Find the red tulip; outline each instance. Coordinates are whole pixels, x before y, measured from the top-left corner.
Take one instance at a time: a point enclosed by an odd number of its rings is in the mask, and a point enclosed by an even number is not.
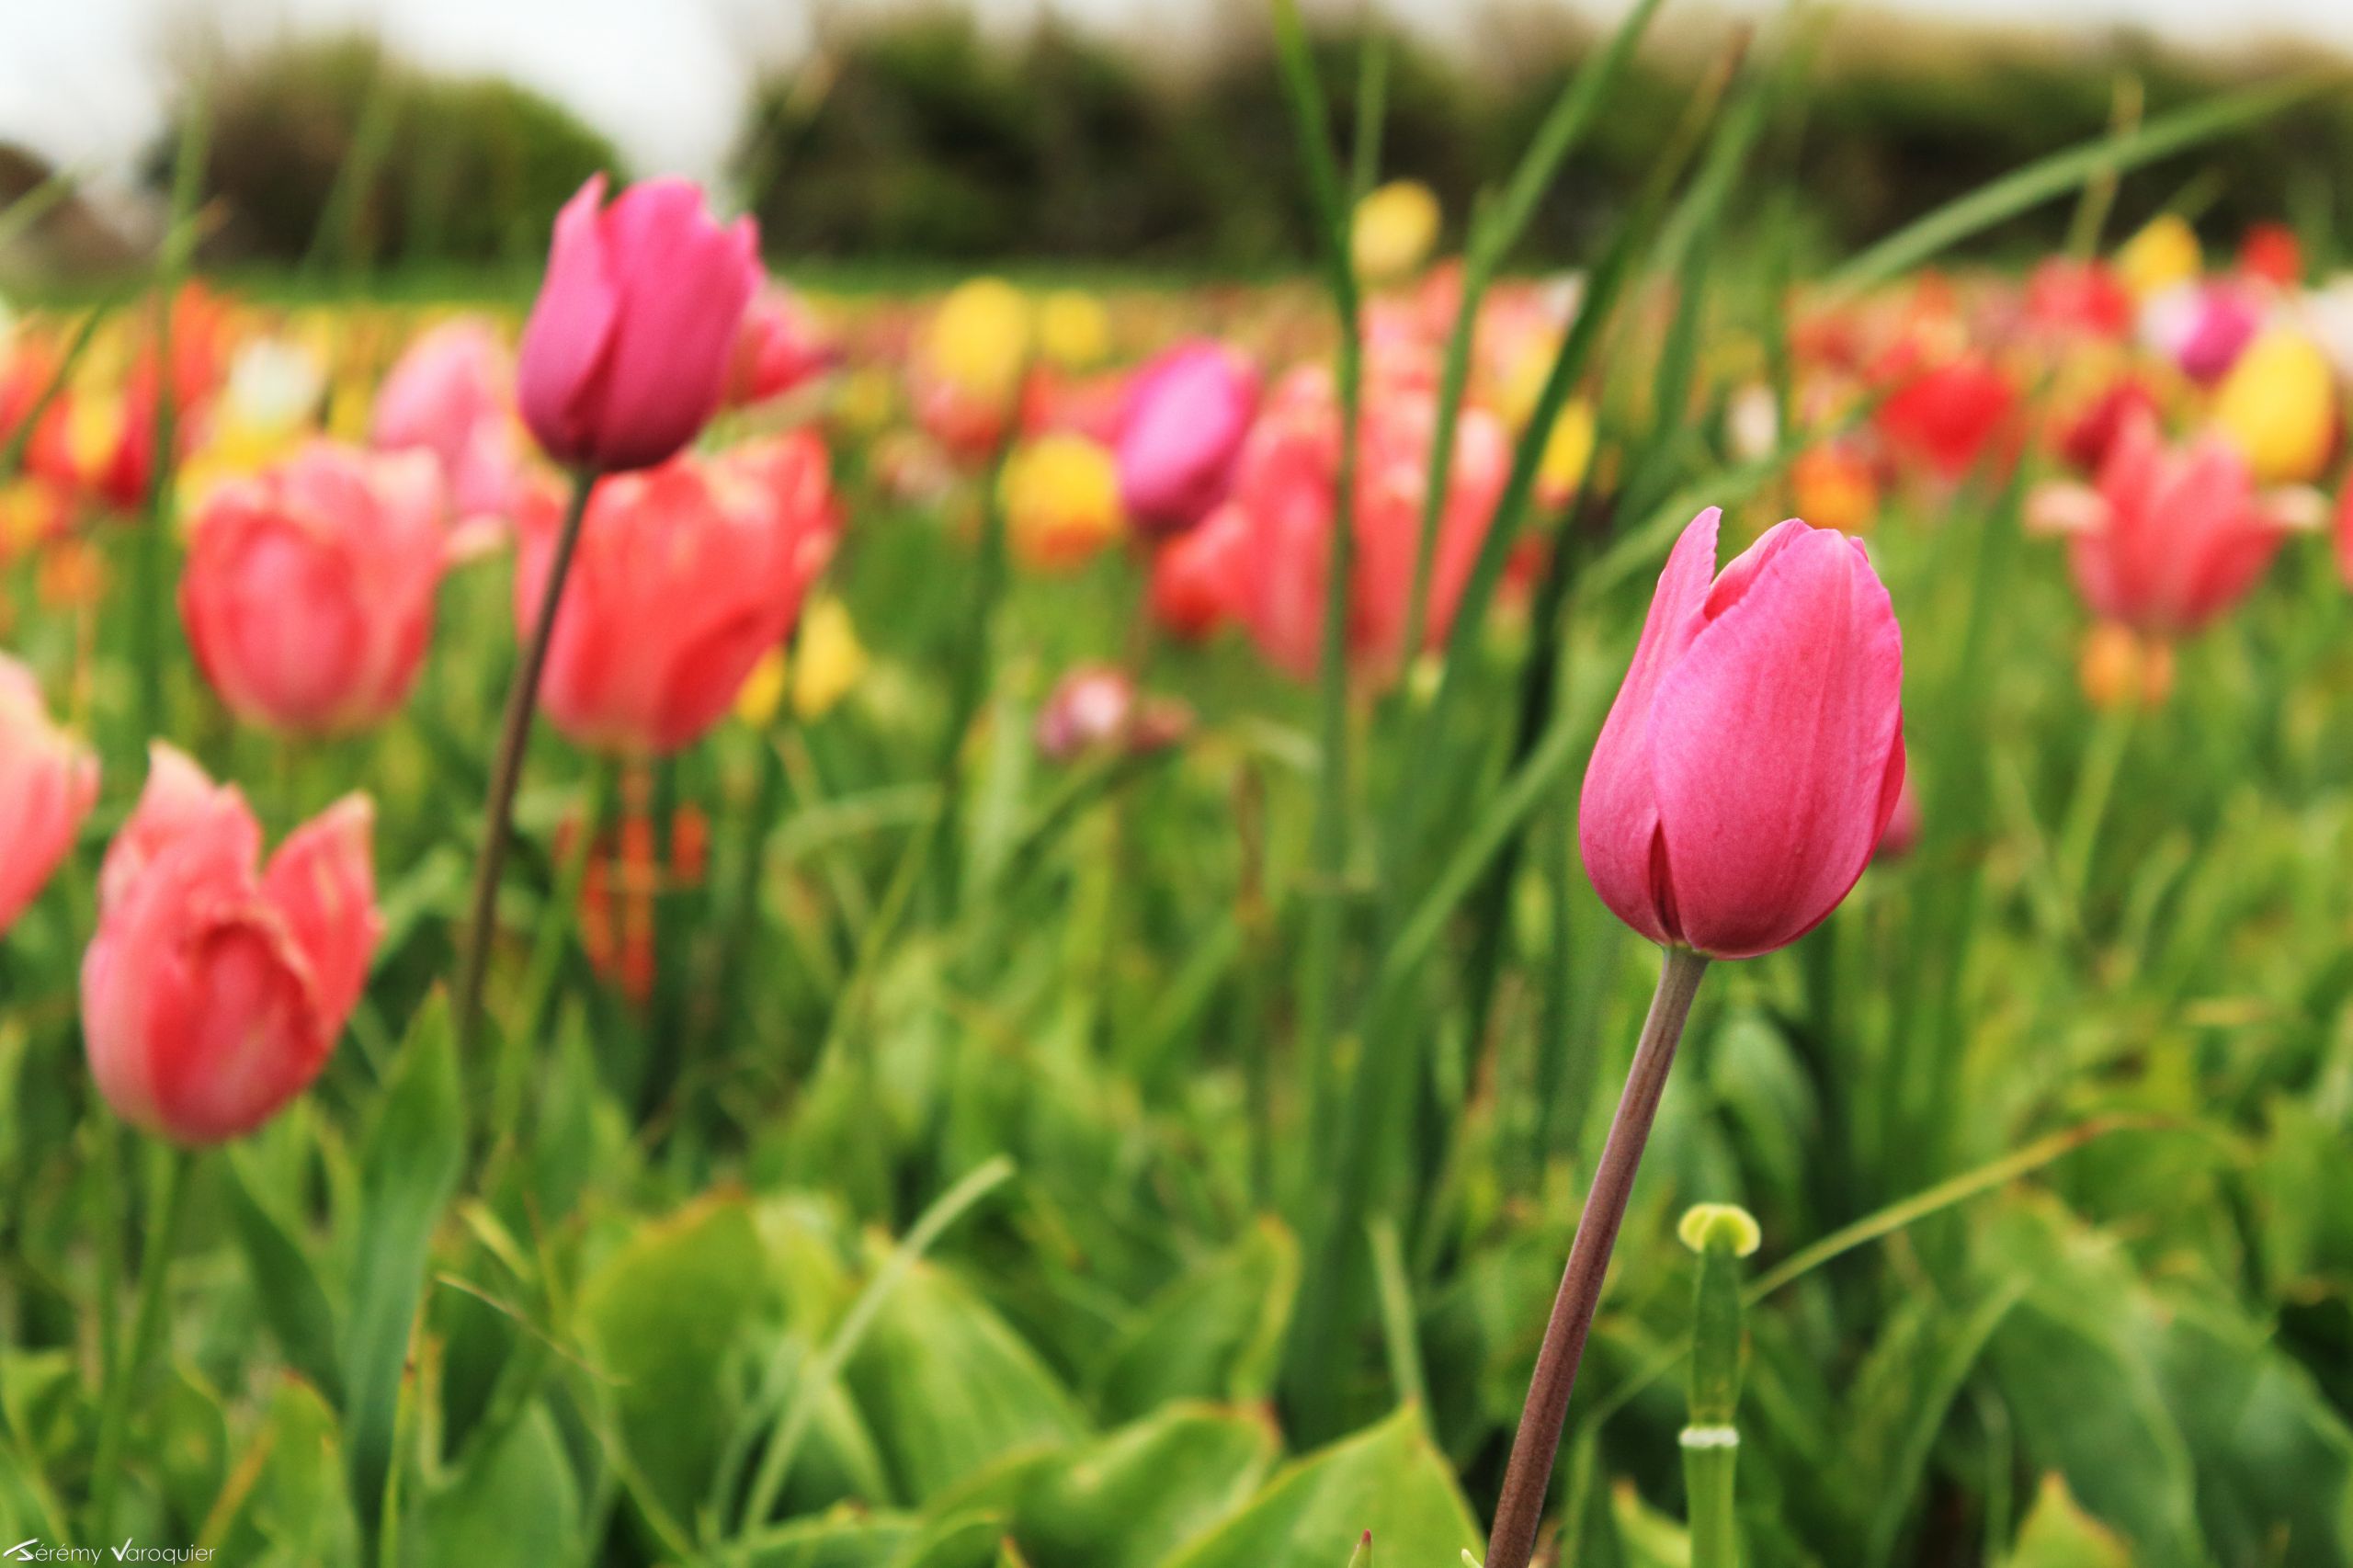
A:
[[[2048,330],[2113,338],[2128,336],[2135,315],[2132,296],[2110,268],[2099,261],[2075,261],[2053,256],[2036,266],[2026,285],[2025,306],[2029,321]]]
[[[2177,637],[2199,630],[2246,595],[2267,568],[2284,535],[2279,521],[2266,510],[2243,458],[2222,437],[2208,435],[2184,452],[2168,452],[2150,418],[2138,415],[2119,434],[2098,475],[2097,503],[2071,531],[2071,563],[2078,589],[2096,614],[2145,633]]]
[[[745,315],[732,357],[726,401],[732,405],[749,406],[779,398],[811,382],[838,363],[841,357],[795,295],[779,286],[757,292]]]
[[[522,416],[548,455],[569,466],[611,472],[651,467],[675,455],[695,437],[719,407],[746,308],[761,280],[756,225],[747,216],[723,227],[710,212],[698,187],[673,177],[631,185],[606,209],[604,176],[591,177],[557,217],[547,274],[522,336],[518,374]]]
[[[320,441],[252,479],[227,483],[208,494],[194,513],[190,551],[180,589],[181,612],[199,665],[231,710],[245,721],[306,733],[341,733],[377,722],[403,703],[415,678],[431,631],[436,591],[446,562],[441,486],[435,461],[425,452],[369,453]]]
[[[1249,547],[1249,524],[1238,509],[1230,503],[1215,510],[1195,527],[1165,541],[1154,558],[1149,590],[1150,609],[1163,627],[1182,641],[1199,641],[1209,636],[1237,611]]]
[[[215,787],[192,760],[159,742],[151,751],[151,774],[140,803],[109,848],[101,871],[97,928],[82,970],[83,1026],[88,1057],[99,1089],[117,1113],[139,1127],[188,1145],[215,1142],[251,1131],[306,1087],[324,1066],[363,988],[382,924],[376,906],[370,855],[372,808],[363,796],[349,796],[291,835],[259,872],[260,828],[234,786]]]
[[[1948,362],[1905,381],[1882,403],[1876,416],[1879,431],[1899,459],[1924,465],[1946,482],[1959,481],[1990,454],[2002,460],[2013,442],[2018,397],[2007,378],[1984,359],[1970,357]]]
[[[26,665],[0,653],[0,844],[7,846],[0,854],[0,934],[4,934],[39,892],[68,852],[97,796],[100,772],[96,756],[50,720],[37,682]]]
[[[2243,239],[2238,258],[2239,270],[2245,276],[2286,290],[2302,284],[2304,269],[2302,246],[2294,230],[2277,222],[2260,222],[2249,228]]]
[[[713,460],[681,459],[647,472],[606,479],[590,501],[550,648],[541,693],[546,712],[557,726],[584,747],[623,754],[668,753],[690,744],[725,714],[755,664],[790,631],[806,589],[828,560],[839,528],[823,446],[802,431]],[[550,571],[560,521],[553,499],[541,494],[522,510],[515,602],[517,625],[528,632]]]
[[[1317,370],[1295,374],[1279,388],[1243,450],[1233,497],[1247,527],[1234,607],[1267,657],[1301,679],[1313,676],[1319,661],[1339,443],[1337,411],[1329,381]],[[1361,420],[1353,522],[1356,548],[1347,633],[1352,662],[1378,675],[1393,674],[1404,655],[1404,625],[1417,560],[1427,464],[1436,426],[1435,400],[1418,384],[1391,387],[1369,381]],[[1431,573],[1425,646],[1445,636],[1507,477],[1510,440],[1499,420],[1483,409],[1466,409],[1456,428],[1456,450]]]
[[[1826,917],[1859,877],[1893,815],[1904,778],[1901,635],[1891,603],[1859,541],[1790,519],[1779,525],[1716,575],[1717,509],[1707,510],[1687,528],[1666,563],[1627,676],[1605,722],[1583,786],[1578,825],[1586,868],[1605,904],[1650,940],[1728,959],[1755,956],[1793,942]]]
[[[515,417],[512,358],[487,323],[467,318],[444,324],[416,338],[385,378],[375,400],[369,444],[381,451],[421,448],[438,463],[450,512],[461,522],[505,521],[515,501],[521,460]]]
[[[1174,347],[1144,368],[1135,379],[1116,447],[1122,503],[1136,527],[1151,533],[1192,528],[1224,498],[1258,402],[1258,378],[1255,367],[1239,354],[1212,340],[1197,340]]]

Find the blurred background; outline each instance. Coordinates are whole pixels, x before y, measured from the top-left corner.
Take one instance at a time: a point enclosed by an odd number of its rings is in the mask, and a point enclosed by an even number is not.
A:
[[[977,262],[1216,278],[1292,269],[1309,254],[1261,6],[1246,0],[985,0],[934,5],[846,0],[105,0],[40,6],[15,0],[0,13],[0,203],[62,174],[72,193],[5,240],[0,281],[17,290],[72,290],[149,252],[176,124],[199,87],[213,100],[206,263],[217,269],[400,278],[420,292],[494,290],[536,267],[552,209],[590,170],[688,173],[759,214],[771,252],[849,281],[901,282]],[[1825,254],[1840,253],[2047,151],[2223,86],[2353,52],[2353,5],[2334,0],[1904,0],[1821,13],[1807,32],[1813,93],[1773,132],[1802,172],[1800,226]],[[1459,227],[1474,191],[1504,173],[1567,70],[1623,10],[1616,0],[1390,0],[1313,7],[1336,85],[1358,28],[1378,25],[1395,34],[1388,142],[1392,172],[1428,182]],[[2336,94],[2210,147],[2182,183],[2134,182],[2117,215],[2127,226],[2164,207],[2227,231],[2284,213],[2322,253],[2353,201],[2353,95]],[[1523,263],[1572,262],[1609,222],[1724,31],[1775,5],[1668,5],[1643,61],[1642,82],[1529,231]],[[2003,257],[2052,243],[2067,216],[2055,205],[1982,238],[1978,252]]]

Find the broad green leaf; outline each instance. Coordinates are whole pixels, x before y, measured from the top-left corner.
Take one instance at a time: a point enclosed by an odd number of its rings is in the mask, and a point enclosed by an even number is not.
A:
[[[392,1467],[394,1421],[433,1234],[460,1174],[466,1132],[446,1000],[438,991],[418,1012],[383,1094],[382,1106],[361,1155],[360,1226],[341,1360],[347,1400],[344,1431],[353,1504],[364,1532],[373,1533]]]
[[[259,1171],[244,1148],[232,1145],[223,1158],[227,1179],[222,1183],[234,1234],[253,1283],[256,1308],[290,1366],[310,1380],[332,1402],[341,1401],[343,1368],[338,1357],[335,1313],[313,1258],[292,1225],[255,1190]]]
[[[1296,1240],[1278,1221],[1264,1220],[1230,1250],[1211,1258],[1156,1295],[1122,1336],[1097,1380],[1097,1402],[1114,1418],[1133,1418],[1178,1398],[1239,1402],[1261,1398],[1271,1385],[1274,1366],[1298,1286],[1300,1262]]]
[[[2056,1474],[2045,1474],[2005,1568],[2132,1568],[2132,1556],[2116,1533],[2085,1512],[2071,1495],[2063,1480]]]
[[[1645,1503],[1631,1482],[1621,1481],[1612,1489],[1611,1514],[1628,1568],[1690,1568],[1693,1556],[1689,1536],[1682,1524]]]
[[[405,1562],[414,1568],[462,1564],[467,1568],[569,1568],[588,1559],[581,1521],[578,1486],[552,1422],[542,1408],[519,1420],[497,1445],[483,1449],[466,1469],[421,1502],[402,1533]]]
[[[1237,1515],[1169,1562],[1169,1568],[1333,1568],[1369,1529],[1381,1562],[1456,1564],[1462,1551],[1481,1549],[1478,1528],[1449,1466],[1429,1440],[1419,1410],[1406,1405],[1386,1420],[1290,1466]]]
[[[745,1559],[749,1568],[870,1568],[890,1562],[897,1551],[917,1537],[918,1526],[911,1517],[903,1515],[870,1516],[846,1510],[824,1517],[799,1520],[756,1536]]]
[[[991,1506],[1006,1515],[1009,1537],[1032,1568],[1150,1568],[1240,1508],[1254,1494],[1276,1456],[1276,1433],[1263,1419],[1205,1406],[1176,1406],[1096,1440],[1009,1459],[973,1475],[940,1500],[939,1507]]]
[[[846,1378],[904,1498],[921,1505],[994,1459],[1022,1446],[1069,1440],[1084,1428],[1074,1402],[1035,1351],[968,1288],[934,1265],[918,1263],[876,1315],[857,1355],[849,1361]]]
[[[766,1258],[748,1206],[734,1198],[714,1198],[639,1228],[584,1281],[578,1309],[581,1333],[597,1369],[616,1384],[614,1398],[623,1441],[652,1490],[675,1517],[692,1518],[733,1418],[736,1397],[729,1378],[739,1345],[767,1294]]]

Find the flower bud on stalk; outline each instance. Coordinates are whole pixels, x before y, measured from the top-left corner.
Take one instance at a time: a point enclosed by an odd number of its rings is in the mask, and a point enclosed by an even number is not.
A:
[[[1688,1210],[1678,1225],[1678,1238],[1699,1256],[1687,1399],[1688,1422],[1679,1437],[1686,1479],[1692,1568],[1738,1568],[1739,1546],[1734,1503],[1734,1482],[1739,1439],[1736,1417],[1745,1346],[1743,1301],[1737,1260],[1755,1254],[1762,1239],[1756,1221],[1745,1210],[1732,1205],[1702,1204]]]

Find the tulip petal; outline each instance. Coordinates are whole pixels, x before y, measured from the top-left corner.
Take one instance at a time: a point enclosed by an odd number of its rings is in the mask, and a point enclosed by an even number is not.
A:
[[[602,230],[605,177],[594,175],[557,214],[545,279],[523,333],[518,358],[518,401],[527,422],[561,460],[575,461],[586,457],[585,444],[592,436],[599,368],[608,361],[620,309],[620,293]]]
[[[604,381],[601,424],[626,449],[603,455],[609,469],[637,468],[665,460],[685,445],[718,408],[741,322],[760,280],[756,232],[747,218],[722,228],[707,214],[699,187],[676,178],[642,182],[625,190],[607,215],[612,253],[626,259],[627,274],[619,279],[623,300]]]
[[[324,1033],[331,1040],[337,1036],[364,987],[370,960],[383,926],[376,905],[371,851],[373,805],[365,796],[349,795],[289,836],[275,854],[264,880],[264,896],[278,912],[308,963]]]
[[[1723,958],[1753,956],[1793,941],[1827,915],[1860,875],[1893,805],[1901,699],[1901,638],[1887,593],[1860,554],[1838,533],[1811,530],[1784,541],[1745,594],[1702,630],[1659,683],[1648,729],[1651,773],[1683,939]],[[1727,758],[1738,759],[1738,779],[1722,776]]]
[[[1653,941],[1668,944],[1682,939],[1673,922],[1673,894],[1655,879],[1654,848],[1661,818],[1649,763],[1654,700],[1663,678],[1689,647],[1701,624],[1700,615],[1713,575],[1721,509],[1711,507],[1699,513],[1682,533],[1662,574],[1628,674],[1607,718],[1584,779],[1579,806],[1579,838],[1586,870],[1605,905]]]

